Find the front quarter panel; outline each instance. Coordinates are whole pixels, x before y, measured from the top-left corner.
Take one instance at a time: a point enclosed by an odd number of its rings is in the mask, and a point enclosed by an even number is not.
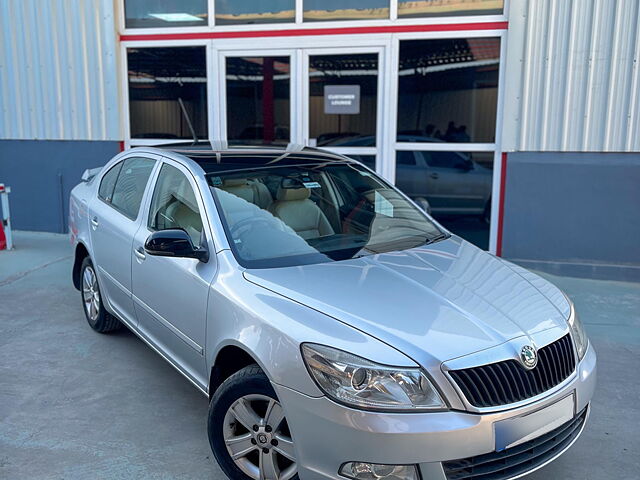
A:
[[[220,269],[216,282],[212,285],[209,300],[209,316],[207,333],[207,362],[210,367],[214,365],[218,352],[227,345],[235,345],[243,349],[253,357],[273,383],[287,387],[309,396],[318,397],[323,395],[310,376],[303,361],[300,347],[301,343],[308,342],[326,345],[362,356],[379,363],[398,366],[417,367],[415,363],[397,350],[367,335],[328,316],[245,280],[230,251],[226,250],[218,254]]]

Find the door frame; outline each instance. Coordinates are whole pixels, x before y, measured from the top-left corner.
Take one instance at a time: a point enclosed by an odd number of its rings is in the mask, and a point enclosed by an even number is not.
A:
[[[302,74],[300,78],[302,89],[300,98],[302,102],[302,136],[300,140],[303,145],[310,145],[310,135],[309,131],[310,125],[310,74],[309,67],[310,57],[316,55],[342,55],[365,54],[378,54],[378,77],[377,82],[375,147],[322,147],[325,149],[339,154],[374,155],[376,171],[382,174],[381,165],[383,146],[385,141],[384,128],[384,99],[385,77],[384,72],[386,72],[385,55],[386,46],[379,46],[357,47],[331,46],[329,47],[314,47],[302,48]]]

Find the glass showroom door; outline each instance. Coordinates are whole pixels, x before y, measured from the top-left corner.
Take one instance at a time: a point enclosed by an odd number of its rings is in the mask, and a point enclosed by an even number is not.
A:
[[[335,48],[309,49],[304,51],[302,68],[303,82],[303,130],[305,143],[347,155],[362,161],[373,169],[377,166],[382,141],[380,119],[382,83],[381,69],[382,49],[362,48],[339,49]]]
[[[220,113],[221,138],[225,139],[231,144],[280,144],[284,146],[292,141],[292,125],[295,125],[295,110],[291,99],[292,85],[295,57],[293,52],[285,50],[271,50],[267,51],[237,51],[221,52],[219,57],[221,98]]]

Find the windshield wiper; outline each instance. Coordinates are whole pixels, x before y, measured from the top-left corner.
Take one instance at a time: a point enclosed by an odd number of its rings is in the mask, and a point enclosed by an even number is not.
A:
[[[450,237],[450,235],[445,233],[442,233],[425,241],[425,245],[428,245],[436,242],[442,240],[446,239]]]

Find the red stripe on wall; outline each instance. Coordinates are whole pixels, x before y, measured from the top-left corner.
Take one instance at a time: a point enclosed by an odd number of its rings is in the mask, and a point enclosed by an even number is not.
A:
[[[506,181],[507,157],[507,153],[503,152],[501,156],[501,169],[500,188],[497,232],[496,253],[498,257],[502,257],[503,228],[504,218],[505,189]]]
[[[192,33],[135,34],[127,34],[119,36],[121,41],[180,40],[201,39],[242,38],[272,37],[331,35],[367,34],[384,33],[425,32],[438,32],[472,30],[504,30],[508,28],[508,22],[486,22],[455,24],[407,25],[396,25],[361,27],[318,28],[245,31],[204,32]]]

